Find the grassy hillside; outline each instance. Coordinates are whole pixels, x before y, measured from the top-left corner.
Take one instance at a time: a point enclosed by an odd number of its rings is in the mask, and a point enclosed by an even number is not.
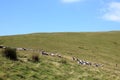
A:
[[[49,56],[44,56],[40,55],[40,62],[36,63],[29,61],[22,62],[18,61],[12,61],[3,57],[0,54],[0,65],[1,63],[0,70],[0,80],[49,80],[120,80],[120,37],[120,33],[119,31],[117,32],[106,32],[76,33],[40,33],[23,35],[7,36],[1,36],[0,39],[0,45],[3,45],[13,47],[22,47],[30,49],[39,50],[43,49],[47,52],[57,53],[61,54],[64,58],[61,58]],[[77,62],[71,60],[73,56],[86,61],[89,61],[93,63],[97,63],[105,65],[103,67],[99,67],[82,65],[77,64]],[[33,54],[39,53],[35,51],[34,52],[30,51],[17,51],[19,58],[25,59],[31,58],[29,57]],[[116,66],[117,63],[117,68]]]

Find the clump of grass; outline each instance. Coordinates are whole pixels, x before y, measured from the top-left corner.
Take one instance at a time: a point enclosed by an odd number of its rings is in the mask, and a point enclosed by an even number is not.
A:
[[[32,61],[35,62],[39,62],[40,61],[39,56],[39,54],[33,54],[32,57]]]
[[[17,53],[15,48],[6,47],[2,52],[3,56],[11,60],[15,60],[13,61],[17,60]]]

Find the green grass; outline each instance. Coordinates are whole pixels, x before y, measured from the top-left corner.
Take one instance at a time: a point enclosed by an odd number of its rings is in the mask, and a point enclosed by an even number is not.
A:
[[[94,32],[88,33],[90,32],[82,33],[40,33],[23,35],[7,36],[1,36],[0,39],[0,45],[3,45],[11,47],[23,47],[37,50],[41,50],[42,49],[48,52],[58,53],[65,57],[63,58],[53,57],[49,56],[45,56],[39,55],[40,61],[36,63],[32,61],[28,61],[27,59],[31,59],[32,54],[38,53],[39,52],[23,51],[18,51],[18,58],[19,58],[24,61],[23,62],[19,61],[12,61],[3,57],[0,54],[0,80],[120,80],[120,36],[119,38],[120,33],[119,31],[117,32]],[[81,59],[95,63],[99,63],[104,65],[103,67],[99,67],[89,66],[78,65],[76,62],[72,61],[72,56],[74,56],[80,59]],[[116,68],[116,64],[118,65]]]

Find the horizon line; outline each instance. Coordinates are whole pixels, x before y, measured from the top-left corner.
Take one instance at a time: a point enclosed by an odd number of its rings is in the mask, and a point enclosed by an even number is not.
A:
[[[90,33],[94,32],[92,33],[101,32],[120,32],[120,30],[113,30],[109,31],[52,31],[44,32],[46,31],[42,32],[34,32],[22,33],[10,34],[3,35],[5,34],[1,35],[0,36],[11,36],[22,35],[35,34],[41,34],[45,33],[43,34],[47,33],[51,33],[49,34],[54,33]]]

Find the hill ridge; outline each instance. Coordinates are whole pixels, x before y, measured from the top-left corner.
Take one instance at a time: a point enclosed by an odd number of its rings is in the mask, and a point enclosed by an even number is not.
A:
[[[120,71],[119,66],[120,61],[119,57],[120,57],[119,51],[120,47],[120,37],[119,39],[120,32],[102,32],[100,33],[56,33],[48,34],[50,33],[42,34],[32,34],[22,35],[8,36],[0,37],[0,45],[13,46],[11,47],[26,48],[36,50],[42,49],[43,50],[46,52],[53,53],[60,53],[60,55],[64,56],[68,59],[61,59],[55,58],[57,57],[40,56],[41,62],[37,63],[30,63],[32,62],[22,63],[20,62],[14,63],[1,57],[0,60],[1,58],[0,64],[4,64],[5,65],[0,67],[1,71],[2,70],[0,74],[0,78],[6,76],[4,75],[11,76],[9,77],[4,77],[12,80],[16,77],[18,80],[21,79],[26,80],[30,78],[38,80],[40,79],[47,80],[45,79],[52,80],[78,80],[83,80],[81,79],[89,80],[87,79],[96,80],[94,79],[103,80],[109,80],[107,79],[114,80],[118,80],[120,79],[119,75]],[[104,64],[104,67],[97,67],[83,66],[78,64],[77,61],[73,61],[71,57],[75,57],[77,59],[83,60],[87,62],[87,61],[100,63],[100,64]],[[26,56],[30,57],[30,54],[33,54],[37,52],[23,51],[18,51],[18,54],[23,58]],[[10,71],[7,73],[14,72],[10,75],[5,73],[7,72],[6,71],[9,67],[7,67],[13,64],[14,64],[15,69],[11,67],[10,67]],[[19,72],[21,73],[13,73],[17,70],[21,71]],[[5,67],[4,66],[6,66],[4,71],[1,69]],[[20,78],[21,75],[24,78]],[[22,75],[25,73],[26,73],[26,75]],[[3,61],[4,59],[4,62],[1,62]],[[21,65],[16,65],[19,64]],[[117,63],[117,68],[116,66]]]

